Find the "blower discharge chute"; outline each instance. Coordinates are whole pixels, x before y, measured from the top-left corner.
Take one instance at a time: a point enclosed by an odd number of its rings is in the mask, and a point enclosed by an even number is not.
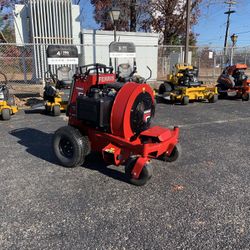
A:
[[[67,167],[74,167],[83,163],[87,154],[91,151],[96,152],[101,152],[104,160],[109,164],[120,165],[125,164],[125,173],[131,183],[138,185],[143,185],[152,177],[152,167],[149,159],[154,158],[170,162],[176,160],[179,155],[178,140],[179,134],[179,130],[176,126],[173,130],[156,126],[150,127],[151,121],[155,111],[154,93],[149,85],[132,82],[123,83],[115,81],[116,76],[113,72],[113,68],[100,64],[93,64],[80,67],[80,73],[75,75],[75,81],[72,89],[68,111],[69,119],[68,126],[60,128],[55,132],[53,145],[55,153],[61,164]]]
[[[0,83],[0,115],[3,121],[4,120],[10,120],[12,115],[18,112],[18,107],[16,106],[14,96],[9,93],[8,83],[6,75],[0,72],[0,77],[1,75],[4,79]]]
[[[222,73],[217,80],[218,84],[217,86],[218,88],[219,95],[223,97],[223,96],[236,97],[240,98],[244,101],[248,101],[249,99],[250,87],[250,80],[248,80],[248,77],[245,72],[247,69],[247,65],[245,64],[234,64],[236,65],[229,66],[224,69]]]
[[[44,90],[45,111],[49,114],[51,113],[55,116],[59,116],[62,111],[66,111],[69,99],[71,84],[72,86],[74,73],[69,65],[78,65],[78,51],[76,46],[71,45],[69,46],[49,45],[46,51],[47,55],[48,65],[48,70],[45,74],[45,78],[46,84]],[[56,74],[52,73],[56,70]]]

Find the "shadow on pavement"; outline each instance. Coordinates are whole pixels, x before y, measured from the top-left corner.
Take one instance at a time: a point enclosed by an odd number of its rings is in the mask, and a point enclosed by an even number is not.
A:
[[[107,176],[120,181],[127,182],[129,181],[127,179],[124,172],[120,172],[121,168],[121,166],[117,167],[114,167],[117,169],[115,169],[104,162],[100,153],[91,153],[91,154],[87,156],[83,165],[81,165],[85,168],[92,170],[97,171]]]
[[[26,148],[26,152],[36,157],[51,163],[61,166],[59,162],[54,154],[52,146],[53,133],[46,133],[42,131],[36,129],[30,128],[24,128],[11,131],[10,134],[18,138],[18,143]],[[114,179],[122,181],[127,182],[127,180],[124,173],[120,172],[119,169],[113,169],[106,164],[103,160],[101,154],[95,153],[90,153],[86,158],[84,163],[82,167],[99,172]]]
[[[14,130],[10,132],[11,135],[16,137],[19,138],[18,143],[23,146],[26,147],[26,152],[27,152],[36,157],[54,164],[58,164],[58,162],[53,152],[52,146],[52,142],[53,134],[51,133],[46,133],[42,131],[36,129],[30,128],[23,128],[15,130]]]

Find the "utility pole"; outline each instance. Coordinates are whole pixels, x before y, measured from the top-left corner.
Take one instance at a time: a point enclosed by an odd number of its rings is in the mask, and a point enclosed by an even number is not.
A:
[[[189,40],[190,24],[191,8],[191,1],[193,0],[187,0],[186,5],[186,33],[185,44],[185,48],[184,63],[188,64],[189,44]]]
[[[130,9],[130,32],[136,32],[136,23],[137,19],[136,21],[137,17],[136,19],[137,11],[137,0],[131,0]]]
[[[225,62],[225,58],[227,55],[227,48],[228,42],[227,44],[229,31],[230,23],[230,15],[234,13],[235,13],[235,11],[231,9],[234,4],[235,6],[236,2],[232,1],[227,1],[229,2],[225,2],[225,4],[228,4],[228,12],[227,10],[224,14],[228,15],[227,16],[226,30],[224,44],[224,50],[223,65]]]

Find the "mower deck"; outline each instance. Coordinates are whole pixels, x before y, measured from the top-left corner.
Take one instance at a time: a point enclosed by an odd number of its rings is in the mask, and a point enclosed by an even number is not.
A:
[[[210,102],[214,102],[217,100],[217,96],[215,95],[218,95],[217,88],[215,87],[197,86],[199,87],[177,87],[177,89],[169,93],[170,99],[171,101],[176,102],[180,102],[185,105],[188,104],[189,101],[202,101],[207,100]],[[186,101],[185,99],[186,97]]]

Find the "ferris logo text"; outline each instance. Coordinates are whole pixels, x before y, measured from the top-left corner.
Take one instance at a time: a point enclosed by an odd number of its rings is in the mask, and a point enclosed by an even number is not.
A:
[[[115,76],[100,76],[99,80],[101,81],[99,82],[114,82],[115,80]]]

